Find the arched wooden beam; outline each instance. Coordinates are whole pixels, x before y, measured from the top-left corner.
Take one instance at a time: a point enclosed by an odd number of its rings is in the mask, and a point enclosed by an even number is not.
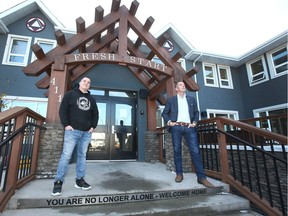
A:
[[[150,70],[153,70],[158,72],[159,73],[169,77],[173,76],[173,69],[163,64],[161,64],[141,58],[134,56],[121,56],[117,54],[105,53],[81,53],[79,54],[73,54],[65,55],[65,60],[61,60],[64,62],[55,62],[54,65],[54,69],[59,71],[64,70],[63,64],[67,64],[67,65],[71,64],[96,63],[120,64],[122,65],[124,64],[129,66],[140,67]]]
[[[46,53],[46,57],[39,62],[39,60],[37,60],[22,69],[26,75],[31,76],[38,76],[44,72],[51,69],[51,66],[54,61],[54,57],[57,55],[64,55],[68,53],[72,53],[73,52],[84,44],[85,44],[95,37],[95,35],[104,31],[107,29],[107,26],[111,26],[111,24],[117,22],[120,18],[120,13],[112,13],[104,17],[103,22],[98,23],[94,23],[88,27],[87,27],[85,32],[80,35],[77,34],[67,40],[67,42],[65,46],[59,46],[50,51],[51,52]]]

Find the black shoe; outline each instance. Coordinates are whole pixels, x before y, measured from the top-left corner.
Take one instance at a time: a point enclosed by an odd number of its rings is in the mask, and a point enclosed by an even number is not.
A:
[[[62,186],[63,182],[59,180],[55,182],[54,181],[53,193],[52,191],[52,196],[60,196],[62,192]]]
[[[76,181],[74,187],[80,189],[86,190],[90,190],[91,188],[91,186],[86,182],[85,181],[83,178],[83,177],[79,179],[76,179]]]

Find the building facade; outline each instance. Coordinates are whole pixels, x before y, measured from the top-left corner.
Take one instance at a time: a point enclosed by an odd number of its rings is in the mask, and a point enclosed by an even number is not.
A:
[[[182,56],[177,60],[185,72],[195,67],[199,68],[199,72],[190,77],[199,87],[199,91],[190,91],[197,99],[202,118],[210,118],[220,116],[232,118],[236,120],[280,114],[287,114],[287,75],[288,71],[287,48],[287,42],[288,30],[280,34],[237,58],[206,53],[196,50],[176,29],[173,25],[167,25],[161,32],[153,37],[160,38],[167,34],[169,39],[162,43],[170,56],[174,56],[182,52]],[[99,125],[93,134],[91,145],[88,154],[88,160],[128,160],[145,161],[145,132],[149,130],[148,125],[150,120],[147,111],[149,107],[149,89],[124,65],[99,63],[90,68],[84,75],[91,77],[91,94],[95,97],[100,113]],[[0,92],[5,94],[2,111],[17,106],[26,106],[46,117],[48,102],[48,87],[43,84],[49,70],[36,76],[27,76],[22,69],[38,59],[32,51],[31,46],[38,43],[45,54],[59,46],[59,42],[55,38],[55,32],[59,30],[64,33],[67,41],[77,33],[66,29],[40,0],[28,0],[5,11],[0,14],[0,57],[1,61],[0,70]],[[161,112],[164,106],[160,98],[157,102],[158,109],[156,113],[157,127],[163,127]],[[149,55],[149,50],[145,44],[141,44],[141,51]],[[152,62],[163,63],[163,60],[153,57]],[[266,127],[272,131],[276,130],[272,124]],[[73,85],[77,84],[80,78],[73,81]],[[169,97],[164,92],[163,97]],[[54,84],[50,82],[50,86]]]

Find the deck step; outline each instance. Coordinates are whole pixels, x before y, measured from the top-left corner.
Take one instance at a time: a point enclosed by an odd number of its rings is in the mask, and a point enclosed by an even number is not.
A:
[[[229,193],[229,185],[223,183],[211,178],[207,178],[217,187],[213,188],[207,188],[197,183],[197,176],[193,173],[184,173],[184,180],[180,183],[175,183],[175,173],[167,170],[164,164],[158,163],[124,162],[103,162],[101,163],[87,163],[85,180],[92,185],[92,189],[87,191],[74,188],[75,164],[69,165],[69,170],[62,188],[62,195],[55,197],[51,196],[53,185],[53,179],[37,179],[27,184],[16,192],[11,198],[6,209],[1,216],[24,215],[39,215],[43,216],[58,215],[74,216],[79,215],[94,215],[98,216],[109,215],[188,215],[216,215],[220,212],[223,216],[225,212],[250,211],[250,204],[248,200]]]

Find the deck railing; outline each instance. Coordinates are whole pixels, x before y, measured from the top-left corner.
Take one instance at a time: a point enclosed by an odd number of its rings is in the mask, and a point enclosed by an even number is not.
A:
[[[39,145],[40,129],[44,129],[42,126],[45,118],[29,109],[24,107],[16,107],[0,113],[0,213],[4,210],[9,200],[16,190],[35,178],[36,175],[37,159]]]
[[[237,121],[228,118],[218,117],[220,118],[209,119],[201,121],[198,125],[199,138],[205,169],[208,175],[220,179],[224,182],[229,184],[233,190],[235,190],[247,198],[260,209],[269,215],[287,215],[287,137]]]

